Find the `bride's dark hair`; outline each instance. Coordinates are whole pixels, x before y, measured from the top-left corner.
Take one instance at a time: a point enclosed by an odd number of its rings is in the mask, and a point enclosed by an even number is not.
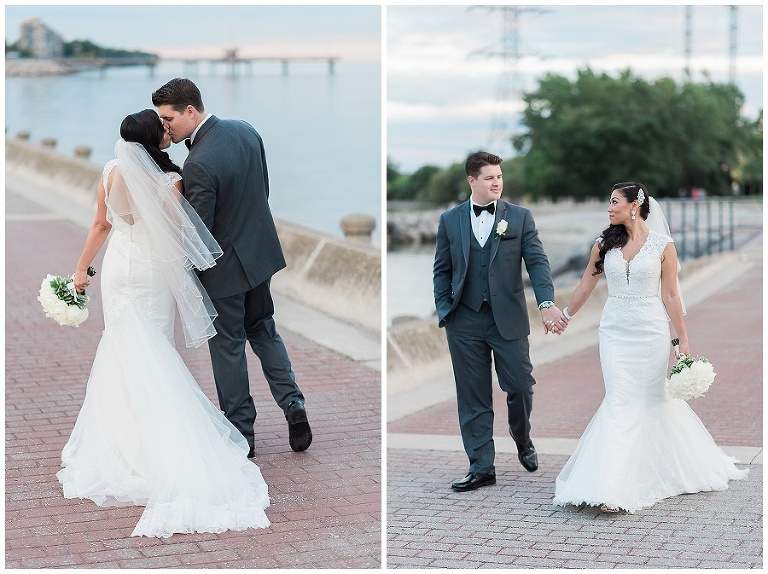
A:
[[[181,174],[181,168],[172,161],[167,153],[159,148],[165,133],[165,129],[156,111],[151,109],[146,109],[139,112],[131,114],[124,119],[120,127],[120,136],[126,141],[140,143],[163,172],[175,172]]]
[[[628,242],[629,236],[627,229],[623,224],[618,224],[614,225],[609,225],[602,233],[599,239],[599,257],[595,264],[595,270],[591,275],[597,275],[603,273],[605,256],[607,252],[616,247],[621,248]],[[627,200],[630,203],[637,199],[639,191],[643,189],[644,199],[640,206],[639,213],[643,220],[647,219],[650,210],[647,190],[643,184],[636,182],[622,182],[613,185],[611,191],[619,191]]]

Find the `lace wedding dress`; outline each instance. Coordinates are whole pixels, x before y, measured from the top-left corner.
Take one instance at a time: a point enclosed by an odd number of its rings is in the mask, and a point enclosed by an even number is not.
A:
[[[162,273],[164,262],[153,261],[144,221],[127,222],[115,216],[108,195],[107,208],[112,211],[113,231],[104,257],[101,278],[105,328],[93,364],[83,404],[70,438],[62,453],[62,469],[57,474],[66,498],[89,498],[99,505],[146,505],[132,536],[168,537],[174,533],[213,532],[267,527],[270,523],[263,510],[269,506],[268,490],[259,468],[247,459],[248,443],[203,393],[177,352],[173,342],[175,299]],[[115,164],[113,159],[104,169],[105,190],[109,172]],[[171,185],[181,176],[166,173]]]
[[[685,401],[670,398],[666,392],[666,380],[670,350],[670,330],[667,315],[659,295],[662,252],[671,238],[651,231],[639,253],[628,263],[619,249],[612,249],[606,254],[604,266],[609,296],[603,311],[599,329],[599,348],[605,388],[605,398],[580,439],[574,452],[556,479],[555,505],[608,505],[632,512],[652,505],[662,499],[680,494],[727,489],[729,479],[743,479],[749,471],[734,467],[736,460],[728,456],[718,447],[701,421]]]

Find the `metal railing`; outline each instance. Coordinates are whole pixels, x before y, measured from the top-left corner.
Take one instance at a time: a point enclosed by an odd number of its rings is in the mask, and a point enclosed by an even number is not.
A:
[[[762,231],[762,199],[711,198],[702,200],[679,199],[660,199],[659,202],[666,215],[679,256],[681,260],[728,251],[732,251]]]

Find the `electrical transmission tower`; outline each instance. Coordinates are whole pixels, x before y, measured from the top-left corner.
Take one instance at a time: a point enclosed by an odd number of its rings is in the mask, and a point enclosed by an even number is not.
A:
[[[519,100],[522,87],[519,65],[519,61],[522,56],[520,50],[520,15],[525,12],[540,13],[548,12],[548,10],[516,6],[480,6],[474,7],[491,11],[501,11],[503,20],[502,37],[499,47],[493,47],[473,52],[470,56],[480,56],[501,59],[502,69],[497,82],[495,101],[496,108],[491,119],[489,134],[488,151],[504,156],[507,152],[511,151],[511,140],[515,122],[515,115],[512,111],[513,104]]]
[[[686,81],[690,83],[691,77],[690,61],[691,57],[691,36],[692,14],[692,6],[689,5],[685,7],[686,22],[685,33],[685,65],[684,72]]]
[[[729,37],[729,79],[730,83],[735,84],[736,80],[737,38],[737,5],[728,6],[730,14]],[[691,81],[691,71],[690,67],[691,51],[692,6],[688,5],[686,7],[685,50],[685,65],[684,72],[686,81]]]
[[[731,5],[730,7],[730,31],[729,54],[729,80],[731,84],[735,84],[736,80],[736,63],[737,41],[737,6]]]

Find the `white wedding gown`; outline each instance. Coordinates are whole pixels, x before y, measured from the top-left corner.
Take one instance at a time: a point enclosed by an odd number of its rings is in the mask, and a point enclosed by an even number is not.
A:
[[[606,254],[604,266],[609,296],[603,311],[599,329],[599,348],[605,388],[605,398],[580,439],[574,452],[556,479],[554,505],[610,505],[631,512],[650,506],[662,499],[680,494],[727,489],[729,479],[743,479],[749,471],[734,467],[736,460],[726,455],[717,445],[698,417],[685,401],[670,398],[665,390],[670,348],[670,329],[667,315],[659,294],[662,252],[671,238],[651,231],[640,251],[628,265],[619,249],[612,249]]]
[[[269,505],[268,489],[259,468],[246,458],[249,448],[245,439],[202,392],[176,350],[173,341],[175,300],[159,269],[160,262],[152,262],[147,246],[148,237],[141,221],[131,225],[114,216],[113,231],[102,263],[101,278],[105,329],[94,360],[84,401],[74,428],[62,454],[62,469],[57,474],[66,498],[89,498],[99,505],[146,505],[132,536],[168,537],[174,533],[213,532],[269,527],[270,523],[264,511]],[[105,188],[107,171],[114,165],[111,161],[105,168]]]

